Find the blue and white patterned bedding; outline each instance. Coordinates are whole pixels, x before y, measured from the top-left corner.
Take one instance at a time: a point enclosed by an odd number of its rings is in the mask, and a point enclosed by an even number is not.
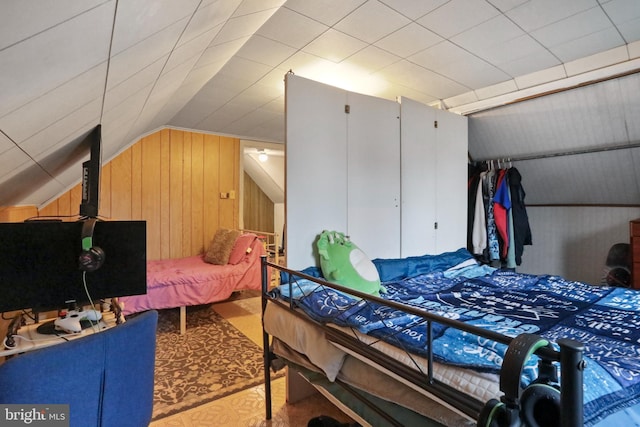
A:
[[[511,336],[526,332],[539,334],[553,341],[563,337],[575,339],[585,344],[587,365],[584,376],[585,425],[591,425],[616,412],[640,403],[640,293],[633,290],[594,286],[549,275],[538,276],[498,270],[463,262],[473,258],[465,249],[437,256],[413,257],[405,263],[399,260],[374,260],[386,290],[384,298]],[[280,291],[284,297],[293,297],[308,314],[317,320],[350,327],[400,346],[415,354],[426,355],[426,327],[422,318],[329,289],[307,280],[295,280],[291,296],[288,285],[281,285]],[[491,372],[499,371],[506,346],[457,330],[434,324],[433,354],[436,361]],[[524,371],[523,380],[525,384],[536,377],[536,362],[532,358]],[[305,270],[306,274],[317,275],[313,270]]]

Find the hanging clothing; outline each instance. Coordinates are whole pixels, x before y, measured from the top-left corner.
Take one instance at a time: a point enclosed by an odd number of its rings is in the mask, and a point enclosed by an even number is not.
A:
[[[508,218],[509,240],[509,245],[507,251],[506,264],[506,268],[511,269],[515,269],[517,265],[515,258],[515,249],[514,230],[513,213],[513,209],[510,208],[508,211]],[[511,192],[509,191],[507,192],[509,199],[509,206],[512,206],[511,199]]]
[[[467,247],[480,262],[512,269],[521,264],[524,246],[532,244],[531,230],[529,224],[524,200],[525,194],[520,173],[516,168],[486,170],[487,164],[483,167],[475,165],[469,168],[468,193],[468,220]]]
[[[494,216],[497,232],[500,251],[500,260],[506,260],[509,243],[509,236],[508,213],[511,208],[511,204],[510,200],[507,174],[507,170],[501,168],[498,172],[498,177],[496,187],[496,191],[493,199],[494,207]]]
[[[488,244],[488,257],[489,261],[500,261],[500,256],[499,243],[498,241],[496,224],[495,220],[493,199],[495,192],[495,186],[497,175],[495,170],[489,170],[485,176],[483,182],[483,199],[486,211],[487,236]]]
[[[532,236],[525,204],[525,198],[526,194],[522,185],[522,178],[519,171],[513,167],[508,170],[508,179],[511,197],[512,212],[513,216],[514,236],[515,261],[517,265],[521,265],[524,248],[525,245],[532,245]]]
[[[479,184],[476,189],[476,196],[473,225],[471,233],[472,247],[472,251],[474,255],[482,256],[487,246],[487,230],[485,210],[482,181],[486,175],[486,171],[479,174]]]

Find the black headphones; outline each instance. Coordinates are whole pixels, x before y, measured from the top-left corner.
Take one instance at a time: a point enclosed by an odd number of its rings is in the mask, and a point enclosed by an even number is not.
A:
[[[82,251],[79,257],[79,267],[81,271],[91,272],[97,270],[103,265],[105,258],[105,252],[99,247],[93,245],[93,233],[97,219],[93,218],[89,218],[83,222],[82,231]]]
[[[524,365],[531,355],[540,348],[551,345],[546,339],[534,334],[521,334],[512,340],[505,354],[500,375],[500,389],[504,394],[500,400],[492,399],[487,402],[481,411],[477,423],[477,427],[552,427],[560,425],[560,393],[556,368],[552,362],[541,358],[538,365],[539,371],[538,378],[523,390],[519,387]]]

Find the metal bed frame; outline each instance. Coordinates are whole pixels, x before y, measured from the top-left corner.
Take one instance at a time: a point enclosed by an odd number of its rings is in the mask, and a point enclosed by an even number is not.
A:
[[[556,341],[561,351],[556,351],[549,345],[539,346],[531,349],[531,341],[542,337],[530,334],[523,334],[513,338],[491,331],[470,325],[367,294],[348,288],[269,262],[266,257],[262,257],[262,311],[263,315],[268,303],[274,303],[286,308],[303,321],[310,322],[324,329],[327,340],[349,349],[386,368],[398,376],[455,408],[473,419],[478,420],[487,404],[474,398],[443,383],[434,377],[432,346],[432,326],[434,322],[458,329],[508,346],[500,374],[500,390],[506,393],[500,399],[508,412],[517,411],[519,403],[513,396],[505,391],[514,388],[518,389],[524,363],[533,352],[540,357],[541,362],[549,364],[559,362],[562,379],[560,387],[560,427],[577,427],[583,425],[583,372],[585,365],[583,358],[584,347],[581,343],[571,339],[560,339]],[[275,273],[287,273],[288,279],[283,279],[280,285],[292,287],[297,279],[305,279],[368,301],[379,303],[423,318],[426,325],[428,352],[426,373],[420,372],[398,361],[376,349],[363,344],[356,337],[318,322],[294,309],[293,298],[288,303],[276,298],[271,292],[267,272],[268,267]],[[271,385],[270,365],[278,357],[270,351],[270,336],[263,328],[264,372],[266,400],[266,419],[270,420],[272,416]],[[364,399],[357,391],[345,384],[339,384],[360,400]],[[370,408],[379,413],[380,409],[371,403]],[[381,413],[381,415],[393,424],[393,420]]]

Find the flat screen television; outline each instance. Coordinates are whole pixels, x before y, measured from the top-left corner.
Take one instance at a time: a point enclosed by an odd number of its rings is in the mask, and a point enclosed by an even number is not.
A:
[[[0,223],[0,312],[29,309],[39,312],[67,307],[67,301],[74,300],[81,304],[88,302],[83,282],[84,273],[89,294],[95,304],[100,299],[146,293],[146,221],[97,221],[93,230],[91,242],[94,247],[98,247],[105,253],[102,265],[94,271],[82,271],[79,265],[80,256],[83,250],[82,243],[84,221],[70,222],[36,220],[20,223]]]
[[[83,142],[83,145],[88,145],[90,150],[90,158],[82,164],[82,198],[80,206],[80,216],[85,217],[97,217],[99,208],[100,170],[101,172],[101,125],[97,125],[86,137]]]

